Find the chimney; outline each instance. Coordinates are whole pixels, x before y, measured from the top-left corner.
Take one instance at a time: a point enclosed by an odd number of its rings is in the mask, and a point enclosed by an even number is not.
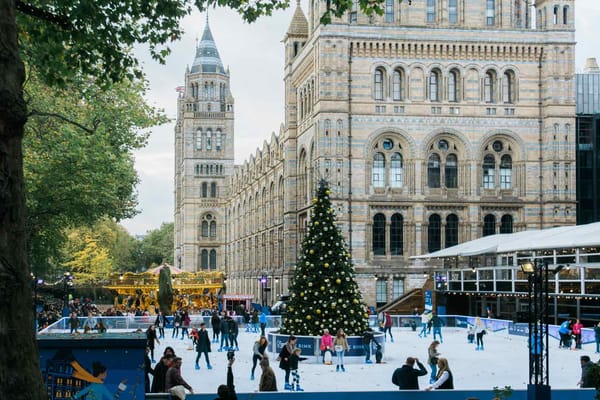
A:
[[[587,58],[585,62],[584,69],[584,73],[592,73],[596,74],[600,73],[600,69],[596,60],[596,58]]]

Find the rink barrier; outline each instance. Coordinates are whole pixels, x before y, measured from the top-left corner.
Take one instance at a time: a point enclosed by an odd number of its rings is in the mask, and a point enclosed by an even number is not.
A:
[[[492,390],[459,390],[455,390],[419,391],[418,390],[355,392],[271,392],[237,393],[238,400],[289,400],[290,395],[303,400],[322,400],[325,398],[328,400],[362,400],[375,397],[379,400],[464,400],[468,399],[473,400],[492,400],[494,395]],[[594,389],[560,389],[551,391],[552,400],[593,400],[596,392]],[[201,394],[187,395],[185,400],[215,400],[216,390],[214,394]],[[510,400],[528,400],[527,390],[513,390]]]
[[[144,316],[98,317],[78,317],[81,330],[86,324],[101,320],[108,329],[130,330],[134,331],[138,329],[146,330],[148,326],[154,324],[156,316]],[[528,324],[493,318],[480,318],[488,331],[493,332],[506,331],[507,335],[528,336]],[[468,325],[474,325],[476,317],[459,315],[439,315],[445,327],[467,328]],[[406,315],[392,315],[393,328],[403,328],[412,329],[415,324],[419,330],[421,326],[420,316]],[[64,317],[48,327],[40,331],[40,333],[50,333],[63,331],[69,329],[68,318]],[[210,316],[196,315],[191,315],[191,327],[199,326],[202,321],[207,327],[211,329]],[[596,343],[593,328],[582,328],[582,344]],[[281,326],[281,316],[267,316],[267,328],[278,330]],[[558,325],[549,325],[549,336],[559,341]],[[240,333],[245,332],[246,325],[241,316],[234,316],[240,327]],[[378,326],[377,316],[369,316],[369,326],[377,330]],[[173,328],[169,321],[166,328]],[[334,326],[330,331],[337,330]],[[167,317],[170,322],[172,317]],[[251,324],[247,326],[252,329]]]
[[[302,350],[302,356],[309,358],[305,362],[322,363],[320,346],[321,336],[311,336],[295,335],[297,339],[296,343],[296,347]],[[344,353],[344,360],[347,364],[364,363],[365,359],[365,352],[363,346],[362,336],[347,336],[349,350]],[[269,344],[268,350],[273,354],[278,354],[287,342],[289,335],[280,333],[276,331],[270,331],[266,333]],[[385,342],[383,332],[373,331],[374,340],[371,344],[371,361],[375,364],[375,353],[377,349],[377,343],[381,348],[382,354],[385,354]],[[332,358],[335,358],[335,353],[332,353]]]

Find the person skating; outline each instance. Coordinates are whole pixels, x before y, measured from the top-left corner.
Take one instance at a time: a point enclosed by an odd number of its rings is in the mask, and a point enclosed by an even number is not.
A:
[[[417,335],[420,337],[427,337],[427,328],[429,323],[430,317],[427,311],[424,311],[421,315],[421,330],[419,334]]]
[[[211,318],[211,324],[213,332],[213,338],[212,342],[215,343],[219,343],[219,337],[221,330],[221,319],[217,311],[213,311]]]
[[[570,338],[572,331],[571,332],[571,327],[572,321],[570,320],[565,320],[560,326],[558,331],[560,337],[559,348],[570,348],[570,342],[571,342]]]
[[[155,343],[160,345],[160,342],[157,336],[155,325],[150,325],[147,330],[146,333],[147,343],[147,347],[149,347],[151,356],[151,360],[154,364],[155,362],[154,355]]]
[[[328,329],[324,329],[321,337],[320,346],[321,354],[323,363],[326,363],[326,358],[329,358],[328,364],[331,364],[331,359],[333,347],[333,338]],[[330,353],[328,357],[326,357],[326,353]]]
[[[386,340],[387,336],[388,332],[389,333],[390,339],[393,344],[394,341],[392,333],[393,321],[391,316],[388,312],[384,312],[383,314],[384,318],[384,327],[383,331],[384,335],[384,340]]]
[[[439,334],[439,339],[440,343],[443,343],[442,332],[442,327],[444,324],[442,320],[437,314],[436,312],[433,312],[432,315],[430,322],[433,329],[433,338],[435,341],[437,337]]]
[[[263,308],[261,311],[259,315],[259,323],[261,331],[261,336],[265,336],[265,331],[267,323],[267,318]]]
[[[335,339],[333,341],[333,347],[335,351],[337,360],[336,367],[336,373],[341,369],[342,372],[345,372],[344,361],[344,357],[345,351],[349,351],[349,347],[346,335],[341,327],[337,332]]]
[[[292,353],[289,359],[290,366],[289,366],[293,381],[292,385],[290,390],[295,391],[305,391],[300,385],[300,374],[298,369],[298,365],[299,361],[302,361],[308,359],[305,357],[300,357],[301,349],[295,348]]]
[[[197,354],[195,362],[195,369],[200,370],[199,361],[202,353],[204,353],[207,366],[207,369],[212,369],[209,358],[209,354],[207,354],[211,352],[211,340],[209,339],[208,332],[206,329],[206,325],[203,321],[200,325],[200,329],[197,333],[197,337],[195,345]]]
[[[239,329],[236,318],[230,318],[228,322],[229,324],[229,341],[230,345],[228,349],[237,351],[239,350],[239,346],[237,338],[239,333]]]
[[[229,321],[230,317],[229,316],[225,316],[221,321],[221,337],[220,346],[218,350],[220,352],[224,350],[229,350],[229,334],[230,326]]]
[[[179,333],[179,328],[181,324],[182,319],[181,314],[177,309],[173,315],[173,319],[172,324],[173,322],[172,338],[174,338],[178,337]]]
[[[183,339],[189,336],[189,331],[188,330],[191,324],[191,319],[188,312],[183,310],[182,314],[181,319],[181,328],[182,326],[181,333],[181,340],[185,340]]]
[[[424,365],[415,357],[407,357],[405,364],[401,367],[396,369],[392,376],[392,382],[399,387],[400,390],[419,390],[418,377],[426,375],[428,373]],[[417,363],[418,369],[414,368]]]
[[[254,380],[254,374],[257,362],[261,361],[266,358],[266,350],[269,343],[265,336],[261,336],[258,341],[255,342],[253,348],[253,364],[251,372],[251,380]]]
[[[438,363],[438,372],[436,377],[436,381],[425,390],[442,389],[454,389],[453,380],[453,376],[448,364],[447,358],[439,358]]]
[[[165,331],[164,330],[166,323],[167,322],[165,316],[161,313],[163,312],[159,311],[156,318],[155,323],[155,325],[158,329],[159,335],[159,339],[163,339]]]
[[[279,368],[285,370],[285,383],[284,390],[291,390],[292,386],[289,384],[290,368],[290,358],[292,354],[295,347],[296,341],[296,336],[291,335],[286,343],[282,348],[276,360],[279,361]]]
[[[575,346],[572,348],[575,350],[580,350],[582,347],[582,333],[583,325],[578,318],[575,323],[573,325],[572,330],[575,342]]]
[[[437,374],[437,366],[439,357],[441,353],[437,352],[437,348],[441,342],[434,340],[430,345],[428,349],[428,364],[431,369],[430,379],[429,383],[431,384],[435,382]]]
[[[262,372],[259,384],[259,391],[263,392],[266,391],[277,391],[277,386],[276,377],[274,372],[270,365],[268,358],[264,357],[260,362]]]
[[[362,339],[363,345],[363,349],[365,353],[365,363],[369,364],[373,364],[370,358],[371,354],[371,343],[374,339],[373,331],[370,327],[363,334]]]
[[[484,346],[483,337],[486,333],[485,325],[481,319],[482,318],[476,317],[475,322],[475,327],[474,327],[476,338],[476,351],[483,350],[484,350]]]

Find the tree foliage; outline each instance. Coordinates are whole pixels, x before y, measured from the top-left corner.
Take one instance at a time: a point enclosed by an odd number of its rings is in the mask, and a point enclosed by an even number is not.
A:
[[[24,172],[27,183],[27,226],[30,239],[30,252],[32,261],[39,274],[58,257],[58,252],[65,240],[65,232],[69,227],[90,226],[103,217],[122,219],[135,215],[137,202],[135,189],[138,179],[133,162],[132,151],[145,145],[148,132],[145,128],[167,121],[162,113],[146,104],[143,98],[145,87],[141,82],[122,82],[103,89],[92,83],[82,80],[75,81],[62,88],[52,88],[40,82],[35,74],[31,74],[26,89],[31,116],[27,124],[24,142]]]
[[[138,264],[141,268],[145,269],[149,268],[153,265],[159,265],[163,263],[168,263],[173,265],[174,261],[174,223],[170,222],[171,223],[162,223],[159,229],[149,231],[145,237],[141,240],[138,260]]]
[[[334,331],[342,327],[346,333],[352,335],[362,334],[368,324],[368,318],[359,288],[354,278],[354,272],[345,241],[336,222],[335,213],[329,198],[331,192],[326,182],[322,181],[313,200],[310,221],[289,289],[291,297],[283,323],[282,333],[305,335],[320,335],[325,328]]]

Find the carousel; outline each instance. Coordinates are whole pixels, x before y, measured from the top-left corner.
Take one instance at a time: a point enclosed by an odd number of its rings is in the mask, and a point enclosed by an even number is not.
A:
[[[115,273],[109,275],[109,282],[107,286],[115,295],[115,307],[125,310],[136,310],[154,312],[158,307],[159,273],[164,268],[169,268],[171,273],[174,296],[172,311],[179,309],[185,309],[196,312],[204,310],[210,310],[217,307],[221,293],[224,287],[225,276],[223,272],[216,271],[188,272],[167,264],[164,264],[142,273],[134,273],[128,272],[123,274]]]

